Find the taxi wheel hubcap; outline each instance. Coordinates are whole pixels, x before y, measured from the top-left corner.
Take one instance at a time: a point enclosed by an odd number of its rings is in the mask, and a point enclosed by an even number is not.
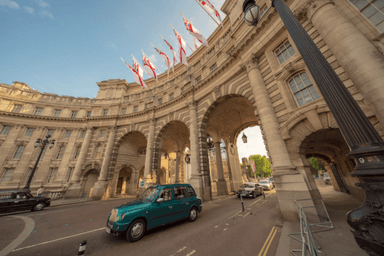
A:
[[[196,210],[194,209],[192,209],[190,213],[190,217],[193,221],[196,217]]]
[[[132,228],[131,233],[131,235],[133,238],[137,238],[142,234],[143,230],[143,224],[141,223],[136,223]]]
[[[43,207],[43,204],[39,203],[41,204],[36,205],[36,210],[40,210],[43,209],[44,205]]]

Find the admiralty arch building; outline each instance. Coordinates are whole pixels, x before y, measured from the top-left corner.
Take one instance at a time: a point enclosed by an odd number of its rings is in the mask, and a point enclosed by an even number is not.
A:
[[[349,149],[313,78],[279,16],[268,0],[258,0],[262,17],[257,27],[248,27],[243,20],[242,0],[226,0],[221,9],[226,15],[222,27],[218,26],[208,39],[209,47],[199,47],[188,59],[189,66],[178,63],[174,73],[160,75],[158,84],[154,79],[145,80],[149,89],[142,90],[138,84],[119,79],[114,79],[98,82],[99,90],[96,98],[80,98],[44,93],[31,89],[26,81],[0,85],[0,189],[12,189],[23,188],[41,150],[34,147],[36,140],[50,134],[55,141],[54,147],[43,152],[31,184],[31,191],[35,192],[42,184],[51,195],[59,193],[69,198],[87,196],[97,199],[104,199],[121,194],[135,195],[149,184],[183,182],[192,184],[201,198],[206,201],[212,200],[212,193],[222,195],[236,190],[244,181],[236,144],[240,132],[248,127],[260,126],[273,170],[279,207],[284,218],[290,220],[298,218],[294,200],[321,197],[310,170],[309,157],[316,157],[323,162],[330,175],[336,190],[349,193],[361,198],[364,192],[354,184],[360,181],[349,175],[356,163],[347,155]],[[287,0],[286,2],[381,136],[384,137],[384,21],[382,1],[334,0]],[[224,162],[221,154],[215,154],[214,159],[217,163],[217,179],[213,181],[209,163],[213,155],[208,148],[207,138],[212,138],[215,149],[224,143],[227,154]],[[225,176],[224,168],[229,171]]]

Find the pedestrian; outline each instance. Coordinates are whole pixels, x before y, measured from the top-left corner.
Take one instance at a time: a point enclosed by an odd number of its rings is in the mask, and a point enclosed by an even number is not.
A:
[[[42,194],[44,190],[44,186],[42,186],[38,189],[37,194],[38,195],[36,196],[41,197]]]

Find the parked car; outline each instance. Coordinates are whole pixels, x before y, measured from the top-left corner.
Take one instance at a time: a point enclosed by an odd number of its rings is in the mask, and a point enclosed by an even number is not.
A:
[[[189,184],[171,184],[167,185],[158,185],[152,186],[145,190],[143,194],[136,200],[113,208],[107,220],[106,232],[116,236],[124,235],[127,240],[133,242],[140,240],[145,234],[147,230],[163,225],[183,219],[188,219],[188,221],[193,222],[197,219],[198,213],[202,212],[202,200],[196,196],[194,188]]]
[[[275,188],[274,179],[273,177],[270,177],[269,180],[272,184],[273,188]]]
[[[236,193],[238,198],[240,198],[240,196],[245,197],[252,197],[256,198],[257,196],[262,195],[262,188],[259,184],[255,183],[248,182],[241,185],[240,188]]]
[[[25,190],[0,190],[0,213],[7,213],[12,212],[29,210],[34,211],[41,211],[46,207],[50,206],[50,198],[42,197],[34,197],[29,191]]]
[[[323,175],[323,179],[325,183],[326,184],[327,184],[331,185],[331,181],[328,173],[324,173]]]
[[[270,190],[274,187],[272,183],[271,183],[269,179],[267,180],[261,180],[259,181],[259,185],[263,187],[264,190]]]

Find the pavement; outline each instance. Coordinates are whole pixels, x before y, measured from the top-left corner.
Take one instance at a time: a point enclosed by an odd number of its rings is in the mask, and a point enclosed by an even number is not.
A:
[[[62,200],[61,205],[49,207],[39,212],[22,212],[0,216],[0,256],[6,256],[53,255],[57,256],[76,255],[82,240],[88,240],[85,255],[165,255],[169,256],[242,255],[255,255],[271,256],[275,255],[283,224],[277,206],[277,200],[275,190],[266,192],[266,197],[248,198],[243,198],[245,211],[242,211],[241,202],[235,195],[231,195],[216,197],[212,201],[203,203],[203,209],[195,222],[180,221],[150,230],[140,241],[133,243],[127,242],[124,237],[115,237],[105,232],[106,220],[112,208],[135,199],[133,198],[117,198],[105,200],[80,202],[75,200]]]
[[[329,215],[335,229],[314,233],[313,232],[313,237],[320,246],[320,250],[326,255],[347,256],[365,256],[369,255],[358,246],[350,230],[352,229],[346,221],[346,214],[351,210],[356,208],[362,204],[363,200],[348,194],[340,192],[334,190],[332,185],[327,185],[321,180],[316,180],[316,183],[320,192]],[[288,236],[289,234],[301,231],[299,223],[285,221],[283,225],[282,231],[278,247],[276,252],[276,256],[293,255],[289,252],[294,249],[301,249],[302,244],[298,241]],[[302,255],[299,251],[297,254]]]

